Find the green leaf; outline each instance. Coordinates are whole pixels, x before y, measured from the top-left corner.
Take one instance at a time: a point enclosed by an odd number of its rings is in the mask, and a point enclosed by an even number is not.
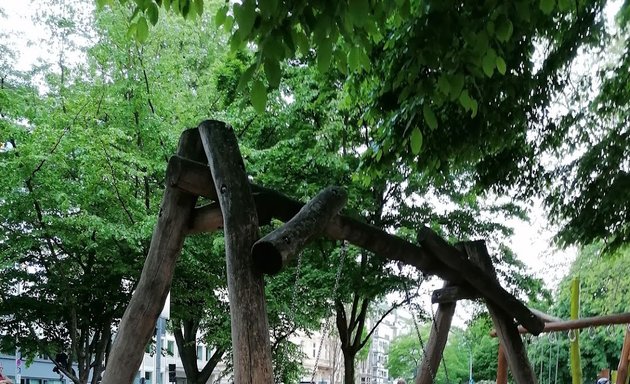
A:
[[[228,10],[228,7],[226,4],[217,10],[214,20],[217,27],[223,25],[226,19],[227,14]]]
[[[146,20],[143,16],[139,17],[137,24],[136,37],[136,38],[139,43],[143,43],[147,40],[149,31],[148,24]]]
[[[318,69],[321,73],[325,73],[328,69],[330,65],[332,57],[332,43],[331,39],[325,38],[320,43],[317,52],[317,63]]]
[[[262,14],[266,16],[270,16],[274,14],[276,12],[278,4],[278,0],[259,0],[258,4]]]
[[[558,0],[558,9],[563,12],[569,10],[573,5],[572,1],[570,0]]]
[[[539,8],[547,15],[551,14],[555,7],[556,0],[540,0]]]
[[[471,109],[471,99],[467,90],[463,90],[460,95],[459,97],[459,101],[462,106],[467,111]]]
[[[451,89],[451,99],[453,100],[457,99],[462,91],[464,84],[465,79],[463,75],[459,73],[452,76],[449,76],[449,81]]]
[[[137,23],[131,23],[129,27],[126,35],[128,39],[135,39],[137,35]]]
[[[478,103],[476,100],[471,98],[470,101],[471,117],[473,118],[477,115],[478,109]]]
[[[354,24],[358,26],[363,26],[369,17],[369,4],[368,0],[349,0],[349,5],[348,12],[351,17]]]
[[[149,6],[146,10],[146,13],[148,17],[151,24],[155,26],[157,24],[159,17],[159,10],[157,4],[151,2]]]
[[[495,61],[496,57],[496,55],[492,54],[490,50],[484,55],[484,56],[482,60],[482,67],[483,71],[488,77],[492,77],[496,65]]]
[[[438,87],[438,88],[444,95],[448,95],[450,91],[450,85],[448,79],[446,75],[442,74],[438,79],[437,83]]]
[[[279,64],[277,60],[270,58],[265,60],[264,68],[265,72],[269,85],[273,88],[277,88],[280,82],[281,76],[281,72]]]
[[[423,141],[423,137],[421,132],[419,128],[418,127],[414,127],[411,134],[410,139],[410,144],[411,150],[414,155],[416,155],[420,153]]]
[[[500,17],[497,21],[496,35],[498,40],[504,42],[508,41],[512,35],[513,31],[513,25],[511,21],[505,17]]]
[[[110,0],[97,0],[97,7],[98,9],[102,9],[107,5],[109,4]]]
[[[239,80],[239,85],[238,83],[237,90],[239,91],[243,90],[252,77],[257,67],[256,64],[253,64],[245,70],[242,74]]]
[[[250,95],[252,104],[257,113],[264,113],[267,100],[267,91],[263,83],[259,80],[255,80],[252,85],[251,93]]]
[[[353,46],[350,50],[349,54],[348,55],[348,64],[350,68],[351,71],[356,71],[360,68],[361,64],[361,48],[357,46]]]
[[[200,17],[203,13],[204,9],[204,0],[195,0],[194,5],[197,13]]]
[[[235,4],[233,10],[234,8],[234,15],[237,22],[243,38],[246,38],[252,30],[255,20],[256,16],[255,7],[255,2],[252,0],[244,0],[242,4]]]
[[[501,75],[505,75],[506,71],[506,64],[504,60],[501,56],[496,56],[496,60],[495,61],[497,70]]]
[[[428,126],[432,129],[437,129],[438,125],[438,122],[436,116],[430,106],[425,102],[423,106],[423,115],[424,119]]]

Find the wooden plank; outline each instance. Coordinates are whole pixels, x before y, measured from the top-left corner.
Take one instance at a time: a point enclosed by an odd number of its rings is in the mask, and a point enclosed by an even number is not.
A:
[[[309,241],[322,233],[326,225],[343,207],[348,199],[345,191],[338,187],[330,187],[323,190],[300,209],[298,213],[283,225],[254,243],[252,250],[252,258],[257,269],[267,274],[276,274],[296,256],[302,251]]]
[[[498,356],[497,375],[496,384],[508,384],[508,365],[503,346],[499,343]]]
[[[516,318],[522,325],[535,335],[539,334],[544,328],[544,322],[530,311],[526,306],[503,288],[497,280],[492,263],[482,242],[469,242],[465,243],[467,251],[474,251],[473,243],[484,247],[478,251],[485,251],[485,256],[481,256],[481,260],[476,259],[474,264],[471,254],[469,261],[462,252],[448,243],[428,227],[424,227],[418,234],[418,239],[422,247],[437,257],[449,267],[460,275],[468,284],[476,289],[486,300],[502,310],[504,314],[509,314],[512,319]],[[513,332],[517,332],[516,327]]]
[[[617,372],[616,384],[626,384],[628,381],[628,369],[630,358],[630,323],[626,329],[625,335],[620,356],[620,360],[618,365]]]
[[[439,304],[426,346],[420,367],[420,371],[416,378],[415,384],[430,384],[434,383],[434,379],[439,367],[447,340],[453,317],[456,307],[456,302],[445,303]],[[445,283],[446,287],[451,283]]]
[[[273,383],[273,376],[266,305],[265,301],[263,275],[254,269],[250,251],[253,244],[259,237],[258,221],[256,209],[235,134],[230,126],[218,121],[204,121],[198,127],[211,171],[213,181],[218,193],[217,197],[223,214],[227,270],[228,292],[230,307],[234,382],[241,384],[266,384]]]
[[[528,359],[526,350],[524,346],[516,325],[513,320],[513,316],[506,313],[503,309],[486,299],[486,303],[497,332],[513,377],[517,384],[534,384],[538,382],[535,374]],[[496,280],[496,273],[493,266],[485,245],[484,241],[464,242],[464,247],[469,258],[474,262],[490,276]]]
[[[176,261],[180,253],[185,236],[185,230],[198,197],[172,187],[167,183],[152,240],[137,287],[123,316],[115,339],[103,378],[102,384],[129,384],[133,382],[144,355],[145,349],[153,334],[157,319],[163,307],[170,288]],[[198,158],[199,152],[204,155],[198,139],[197,129],[184,131],[180,139],[178,153],[182,156]],[[167,179],[175,166],[171,159],[167,168]]]

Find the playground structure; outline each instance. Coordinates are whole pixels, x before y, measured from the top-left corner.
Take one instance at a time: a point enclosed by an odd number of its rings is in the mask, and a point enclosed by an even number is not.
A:
[[[225,240],[235,383],[273,383],[273,377],[263,281],[264,274],[276,273],[294,258],[314,237],[323,236],[333,240],[344,240],[384,258],[413,266],[426,275],[437,275],[445,281],[445,288],[434,293],[433,299],[439,306],[416,382],[420,384],[433,383],[446,342],[457,300],[464,298],[482,298],[486,303],[501,342],[501,350],[516,382],[520,384],[538,383],[519,333],[523,330],[538,336],[546,327],[544,316],[529,309],[499,284],[490,257],[483,241],[464,242],[453,246],[427,227],[419,232],[416,245],[361,221],[339,214],[346,201],[346,194],[341,188],[329,187],[305,204],[272,190],[252,183],[248,180],[236,137],[230,125],[217,121],[203,121],[198,128],[183,131],[177,152],[168,162],[165,192],[150,247],[138,285],[121,321],[101,384],[128,384],[132,383],[170,288],[176,262],[186,234],[224,230]],[[259,240],[258,225],[269,223],[271,219],[282,220],[284,225]],[[196,207],[199,196],[210,199],[212,204]]]

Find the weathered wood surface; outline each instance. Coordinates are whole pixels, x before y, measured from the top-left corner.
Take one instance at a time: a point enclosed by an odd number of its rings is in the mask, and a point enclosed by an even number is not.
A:
[[[498,353],[497,376],[496,384],[508,384],[508,365],[503,346],[499,343]]]
[[[628,381],[628,369],[630,361],[630,324],[628,324],[626,330],[621,352],[620,355],[620,360],[618,365],[616,383],[614,384],[626,384]]]
[[[537,378],[528,359],[527,352],[524,346],[516,325],[511,314],[504,313],[503,309],[486,299],[486,304],[498,334],[502,348],[504,349],[506,358],[513,377],[517,384],[534,384],[538,382]],[[464,245],[465,250],[470,260],[474,262],[489,275],[496,280],[496,274],[490,257],[483,241],[465,242]]]
[[[163,307],[170,288],[176,261],[180,253],[191,214],[198,197],[173,187],[168,181],[168,177],[174,170],[176,160],[170,160],[167,168],[167,182],[156,226],[138,285],[122,318],[101,384],[132,384],[144,355],[145,349],[153,334],[157,319]],[[199,140],[197,130],[193,129],[184,132],[181,137],[178,152],[182,156],[199,159],[199,155],[205,156]]]
[[[431,302],[434,304],[438,304],[454,302],[464,299],[472,300],[477,299],[481,297],[479,293],[473,289],[469,287],[465,287],[460,285],[449,285],[442,288],[437,289],[432,292]]]
[[[550,332],[560,332],[564,331],[582,329],[599,326],[622,324],[630,324],[630,313],[621,313],[619,314],[615,314],[600,316],[583,318],[572,320],[563,320],[546,323],[543,332],[547,333]],[[520,326],[517,328],[521,334],[528,333],[527,329]],[[496,331],[491,331],[491,336],[496,336]]]
[[[539,333],[544,327],[543,321],[531,313],[524,305],[508,292],[494,279],[489,279],[480,269],[464,258],[458,250],[437,236],[442,241],[436,242],[432,239],[428,245],[433,245],[434,251],[432,255],[425,249],[386,232],[376,227],[344,215],[336,215],[325,227],[325,236],[337,240],[345,240],[354,245],[370,251],[381,257],[411,265],[428,275],[435,275],[447,281],[458,283],[465,282],[481,293],[492,302],[515,316],[519,322],[523,324],[535,334]],[[286,222],[297,214],[304,204],[272,189],[252,184],[251,185],[259,214],[275,218]],[[216,190],[213,183],[207,181],[210,176],[210,170],[204,165],[180,158],[179,163],[179,173],[174,179],[174,184],[189,192],[216,200]]]
[[[416,378],[415,384],[432,384],[438,369],[448,337],[449,332],[456,307],[456,301],[439,304],[426,346],[426,350],[423,356],[419,373]],[[444,287],[448,287],[450,283],[446,282]]]
[[[328,187],[322,191],[301,208],[297,214],[283,225],[255,242],[252,248],[252,256],[257,269],[267,274],[276,274],[296,256],[303,250],[310,240],[321,234],[329,221],[340,212],[347,201],[347,194],[341,187]]]
[[[251,256],[251,247],[259,236],[258,221],[256,209],[235,134],[230,126],[218,121],[204,121],[198,127],[211,171],[211,175],[218,192],[217,199],[223,213],[223,224],[226,249],[227,275],[231,320],[234,383],[243,384],[273,384],[273,376],[266,305],[264,295],[264,286],[263,275],[255,270]]]
[[[544,322],[530,311],[525,305],[501,286],[495,276],[495,272],[490,259],[488,259],[489,265],[482,265],[474,263],[467,259],[463,253],[448,243],[428,227],[424,227],[418,234],[418,239],[422,247],[437,257],[466,281],[469,285],[473,287],[488,301],[505,313],[516,319],[533,334],[538,335],[544,328]],[[467,241],[466,246],[467,252],[472,243]]]

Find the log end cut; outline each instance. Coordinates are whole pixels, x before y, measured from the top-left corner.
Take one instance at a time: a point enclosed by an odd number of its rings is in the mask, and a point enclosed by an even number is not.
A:
[[[281,254],[277,248],[273,243],[264,241],[257,241],[252,248],[252,255],[255,268],[260,272],[271,275],[277,274],[282,269],[283,263],[283,259]]]

